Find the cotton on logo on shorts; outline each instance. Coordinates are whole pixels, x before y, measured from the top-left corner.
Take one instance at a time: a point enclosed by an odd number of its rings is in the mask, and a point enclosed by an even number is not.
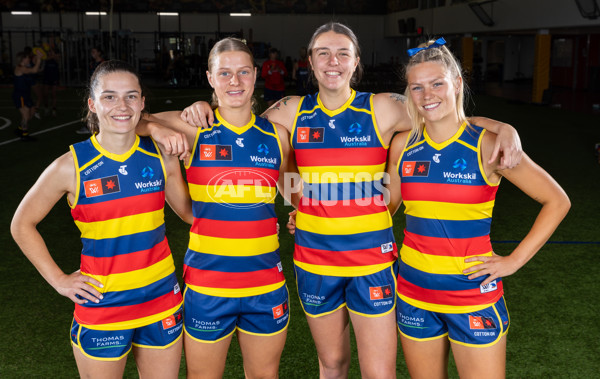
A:
[[[175,316],[172,315],[162,320],[162,323],[163,329],[168,329],[176,325],[176,321]]]
[[[284,315],[288,308],[288,305],[286,300],[285,302],[277,306],[272,308],[273,314],[273,318],[276,319],[280,318]]]
[[[469,319],[470,329],[495,329],[496,327],[495,323],[493,319],[489,317],[479,316],[475,316],[469,315]]]
[[[369,287],[370,293],[370,299],[373,300],[378,300],[382,299],[391,298],[393,295],[390,285],[384,285],[386,286],[373,287]]]

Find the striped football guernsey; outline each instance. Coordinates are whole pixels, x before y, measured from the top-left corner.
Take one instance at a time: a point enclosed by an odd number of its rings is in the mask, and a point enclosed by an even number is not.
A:
[[[498,185],[489,182],[481,165],[480,146],[485,129],[475,126],[471,130],[464,123],[453,137],[442,143],[436,143],[429,138],[426,129],[419,141],[406,147],[399,160],[398,169],[401,179],[401,193],[405,205],[406,223],[405,235],[400,255],[400,264],[398,278],[398,293],[403,300],[414,306],[431,311],[449,313],[465,313],[483,309],[496,302],[503,294],[502,279],[498,279],[483,287],[479,286],[487,276],[471,280],[461,271],[478,263],[465,264],[464,258],[477,255],[492,256],[492,248],[489,235],[493,208]]]
[[[282,155],[278,134],[273,124],[262,118],[253,115],[249,123],[242,127],[233,126],[224,120],[216,108],[214,124],[209,128],[198,130],[190,163],[186,168],[188,184],[193,204],[194,219],[190,232],[190,242],[184,261],[184,279],[187,287],[197,292],[211,296],[230,297],[253,296],[270,292],[285,285],[279,253],[279,245],[277,233],[277,221],[274,207]]]
[[[304,270],[321,275],[340,276],[359,276],[372,274],[391,266],[398,256],[392,229],[392,221],[384,200],[382,179],[385,168],[388,147],[381,139],[373,110],[373,94],[352,91],[351,96],[343,106],[336,110],[329,110],[322,104],[318,94],[305,96],[300,102],[295,118],[291,140],[295,153],[298,168],[304,183],[303,194],[298,210],[296,222],[294,263]]]
[[[182,305],[182,298],[175,272],[174,262],[165,234],[164,214],[165,194],[165,174],[163,162],[158,149],[152,139],[138,137],[130,150],[122,155],[112,154],[101,147],[94,136],[87,140],[70,146],[77,171],[77,191],[71,212],[77,226],[80,230],[83,245],[80,271],[102,282],[105,287],[97,289],[104,295],[98,304],[91,302],[75,306],[74,319],[80,324],[91,329],[110,330],[137,328],[163,319],[173,314]]]

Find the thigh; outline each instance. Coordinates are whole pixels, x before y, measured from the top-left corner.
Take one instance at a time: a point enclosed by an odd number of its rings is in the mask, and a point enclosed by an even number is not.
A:
[[[447,372],[449,348],[449,342],[445,335],[434,339],[424,340],[417,340],[411,339],[402,334],[400,337],[404,358],[411,378],[415,379],[426,378],[445,378],[448,376]]]
[[[178,378],[182,348],[183,312],[182,307],[178,311],[162,320],[140,328],[135,329],[133,337],[133,350],[139,373],[142,378]]]
[[[450,314],[445,316],[449,326],[449,337],[460,378],[473,378],[483,375],[489,378],[504,378],[505,374],[506,350],[506,335],[510,324],[509,317],[503,296],[499,301],[489,307],[479,311],[462,314]]]
[[[349,366],[351,352],[350,347],[349,318],[347,308],[341,308],[332,313],[327,314],[319,317],[312,317],[307,314],[307,319],[313,339],[315,343],[321,367],[323,369],[344,367],[346,374]]]
[[[367,317],[351,312],[350,317],[355,334],[357,343],[357,347],[361,372],[361,376],[365,378],[390,378],[395,376],[396,370],[397,343],[396,320],[396,314],[392,312],[376,317]]]
[[[196,378],[209,379],[222,379],[225,368],[227,354],[233,335],[230,334],[224,338],[214,342],[204,342],[194,339],[186,332],[184,336],[184,347],[186,362],[187,378],[192,379]]]
[[[179,337],[174,343],[170,344],[168,348],[160,349],[137,346],[133,346],[133,351],[140,377],[146,379],[174,379],[178,379],[181,359],[183,340]]]
[[[247,378],[278,378],[279,365],[287,334],[287,328],[280,333],[267,336],[250,334],[239,331],[237,335],[243,358],[244,370]]]
[[[494,344],[490,346],[480,347],[467,346],[453,342],[451,345],[453,354],[457,367],[459,375],[462,379],[478,378],[501,379],[505,377],[506,351],[506,336],[504,335]]]
[[[127,359],[126,355],[120,359],[108,361],[104,360],[98,360],[86,355],[75,345],[73,345],[73,352],[79,373],[81,378],[108,379],[119,378],[123,376],[124,371]]]

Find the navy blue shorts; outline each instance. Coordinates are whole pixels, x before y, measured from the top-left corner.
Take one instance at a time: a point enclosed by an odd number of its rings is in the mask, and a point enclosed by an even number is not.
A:
[[[446,337],[452,342],[471,347],[484,347],[491,346],[498,342],[502,336],[506,335],[510,324],[509,314],[503,297],[494,304],[484,309],[478,311],[465,313],[445,313],[429,311],[410,305],[398,297],[397,302],[397,321],[399,330],[402,335],[412,340],[425,341]]]
[[[278,334],[287,328],[289,321],[288,288],[284,285],[269,293],[252,296],[238,297],[222,297],[203,294],[194,291],[187,287],[184,293],[184,319],[186,335],[199,342],[212,343],[225,339],[236,330],[249,334],[267,336]]]
[[[13,102],[16,108],[19,109],[23,107],[27,107],[30,108],[33,106],[33,102],[29,93],[15,92],[13,92],[12,96]]]
[[[308,272],[295,265],[295,270],[300,300],[306,314],[311,317],[317,317],[329,314],[344,306],[354,313],[364,316],[371,317],[382,316],[389,313],[394,309],[395,303],[397,266],[395,262],[392,266],[370,275],[351,277],[344,277],[320,275]]]
[[[87,328],[80,325],[73,319],[71,329],[71,339],[72,345],[78,348],[87,357],[95,360],[112,361],[120,360],[128,354],[133,345],[141,347],[160,349],[165,349],[176,343],[180,338],[182,334],[183,320],[183,311],[181,308],[172,315],[164,319],[149,325],[133,329],[115,330],[96,330]]]

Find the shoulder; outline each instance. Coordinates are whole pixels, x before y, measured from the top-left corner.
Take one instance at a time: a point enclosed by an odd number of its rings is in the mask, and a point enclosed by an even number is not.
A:
[[[392,133],[396,131],[407,131],[411,129],[411,120],[408,114],[406,103],[406,97],[401,94],[387,92],[389,93],[379,93],[373,96],[373,111],[377,120],[378,126],[383,138],[386,139],[391,138]]]
[[[291,130],[296,112],[299,105],[303,97],[297,96],[286,96],[274,104],[268,109],[262,113],[261,117],[265,118],[272,122],[277,123],[282,125],[289,131]]]
[[[60,169],[67,169],[73,171],[75,168],[75,162],[74,157],[71,151],[68,151],[56,159],[54,162]]]
[[[49,179],[48,184],[64,192],[75,192],[74,184],[77,172],[76,169],[75,158],[70,150],[54,160],[45,171],[43,175]]]
[[[375,94],[373,98],[373,102],[375,107],[383,107],[381,108],[388,107],[393,108],[398,106],[398,103],[405,104],[406,102],[406,98],[404,95],[397,93],[386,92],[382,93]]]

